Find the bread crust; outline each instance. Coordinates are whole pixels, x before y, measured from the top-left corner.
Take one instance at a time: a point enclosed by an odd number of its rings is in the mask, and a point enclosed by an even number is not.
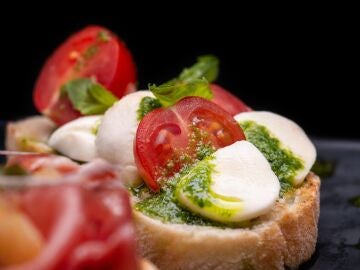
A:
[[[293,269],[309,259],[315,250],[318,229],[317,225],[319,216],[320,178],[313,173],[309,173],[303,184],[292,194],[277,202],[272,211],[256,220],[256,224],[249,228],[225,229],[213,227],[178,224],[167,224],[147,216],[138,211],[134,210],[134,216],[137,233],[138,247],[141,255],[154,263],[160,269],[196,269],[200,270],[211,269],[283,269],[287,267]]]

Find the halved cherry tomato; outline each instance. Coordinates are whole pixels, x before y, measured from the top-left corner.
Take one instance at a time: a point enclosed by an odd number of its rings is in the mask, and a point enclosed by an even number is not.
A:
[[[212,92],[213,90],[213,98],[211,101],[215,103],[225,110],[233,116],[239,113],[244,112],[251,111],[253,110],[244,103],[244,102],[234,95],[220,86],[216,84],[212,84],[210,85]]]
[[[61,87],[70,80],[83,77],[96,79],[96,81],[105,87],[118,97],[122,97],[126,93],[135,90],[136,75],[135,66],[131,54],[122,41],[106,28],[98,26],[89,26],[71,36],[52,54],[43,67],[36,83],[33,96],[36,108],[41,112],[54,120],[57,124],[62,124],[74,119],[81,114],[74,110],[67,96],[61,94]]]
[[[134,144],[134,150],[135,160],[140,173],[148,186],[155,191],[159,190],[159,180],[170,176],[181,169],[184,165],[194,162],[201,150],[207,147],[215,149],[230,145],[236,141],[245,139],[244,133],[232,116],[214,103],[199,97],[186,97],[178,102],[173,106],[167,109],[163,108],[156,109],[145,116],[140,123],[138,127]]]

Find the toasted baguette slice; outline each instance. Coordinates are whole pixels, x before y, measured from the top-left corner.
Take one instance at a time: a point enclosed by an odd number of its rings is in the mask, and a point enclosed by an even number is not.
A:
[[[319,200],[320,178],[310,172],[304,183],[285,199],[280,199],[269,213],[256,219],[256,224],[249,228],[225,229],[213,227],[176,224],[166,224],[158,220],[149,217],[137,211],[134,212],[138,241],[138,245],[141,255],[150,260],[161,269],[195,269],[199,270],[212,269],[273,269],[296,268],[302,263],[309,259],[314,252],[317,238],[317,226],[319,215]]]
[[[141,259],[140,262],[140,269],[143,270],[157,270],[159,269],[152,264],[152,263],[145,259]]]
[[[43,116],[33,116],[14,122],[8,123],[6,129],[6,137],[5,146],[7,150],[18,151],[24,151],[46,153],[52,153],[53,149],[50,148],[47,143],[50,135],[55,130],[56,126],[51,120]]]

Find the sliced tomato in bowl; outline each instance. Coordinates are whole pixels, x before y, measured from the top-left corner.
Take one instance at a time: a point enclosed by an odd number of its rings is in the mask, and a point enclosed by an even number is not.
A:
[[[248,106],[241,100],[230,92],[222,87],[216,84],[211,84],[210,86],[213,93],[213,98],[211,101],[215,103],[225,110],[233,116],[239,113],[243,112],[252,111],[252,109]]]
[[[131,217],[131,209],[127,191],[118,183],[100,181],[89,185],[72,183],[53,185],[35,186],[24,188],[20,191],[9,191],[4,194],[0,194],[6,200],[13,203],[15,209],[19,209],[24,216],[37,232],[41,234],[44,245],[37,256],[21,264],[14,264],[1,269],[8,270],[12,269],[25,270],[32,269],[43,270],[52,269],[56,270],[63,269],[138,269],[134,230]],[[26,250],[27,247],[15,247],[13,243],[10,247],[14,250],[19,249]],[[33,237],[34,231],[22,232],[29,237]],[[22,224],[13,222],[14,229]]]
[[[227,146],[239,140],[244,140],[245,138],[243,131],[231,115],[212,102],[199,97],[185,97],[170,108],[159,108],[147,114],[141,121],[138,127],[134,143],[134,149],[135,161],[141,175],[148,186],[154,191],[158,191],[160,187],[159,181],[172,175],[177,172],[186,164],[193,163],[206,148],[215,149]]]
[[[130,52],[122,41],[115,35],[106,28],[98,26],[89,26],[71,36],[59,47],[55,51],[48,59],[43,67],[35,85],[33,98],[36,107],[39,111],[53,119],[57,124],[63,124],[80,116],[79,112],[75,111],[66,95],[61,93],[61,89],[64,84],[69,81],[78,78],[92,78],[109,90],[116,96],[120,98],[125,94],[135,90],[136,74],[135,65]]]

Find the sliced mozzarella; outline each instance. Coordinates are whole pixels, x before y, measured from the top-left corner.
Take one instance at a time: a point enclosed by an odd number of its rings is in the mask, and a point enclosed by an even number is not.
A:
[[[238,222],[248,220],[261,215],[269,211],[276,201],[279,195],[280,187],[279,180],[271,169],[270,165],[260,151],[252,144],[246,141],[240,141],[218,150],[214,154],[214,159],[199,162],[192,170],[179,181],[176,191],[176,196],[181,204],[192,211],[205,217],[216,221],[225,222]],[[201,190],[201,183],[196,183],[199,178],[199,166],[203,166],[203,162],[209,162],[213,164],[211,175],[209,190]],[[192,191],[194,189],[201,194],[202,202],[194,198]]]
[[[114,164],[118,165],[121,177],[130,185],[138,185],[141,181],[140,177],[138,173],[134,158],[133,149],[134,139],[139,122],[138,117],[138,111],[141,100],[145,97],[155,97],[150,91],[138,91],[132,94],[128,94],[106,111],[98,132],[96,140],[96,145],[99,156],[104,159]]]
[[[86,117],[81,117],[66,124],[57,129],[51,136],[49,140],[49,145],[56,150],[61,153],[75,160],[87,162],[92,160],[97,157],[97,153],[95,145],[95,137],[96,139],[95,131],[101,120],[102,116],[84,116]]]
[[[291,151],[294,155],[296,157],[300,158],[303,162],[303,168],[298,170],[294,175],[293,184],[298,185],[303,182],[304,179],[311,169],[316,159],[316,149],[304,131],[294,122],[280,115],[270,112],[262,111],[254,112],[247,112],[241,113],[235,116],[236,122],[243,123],[247,121],[252,121],[259,125],[264,126],[271,135],[279,140],[283,148]]]

